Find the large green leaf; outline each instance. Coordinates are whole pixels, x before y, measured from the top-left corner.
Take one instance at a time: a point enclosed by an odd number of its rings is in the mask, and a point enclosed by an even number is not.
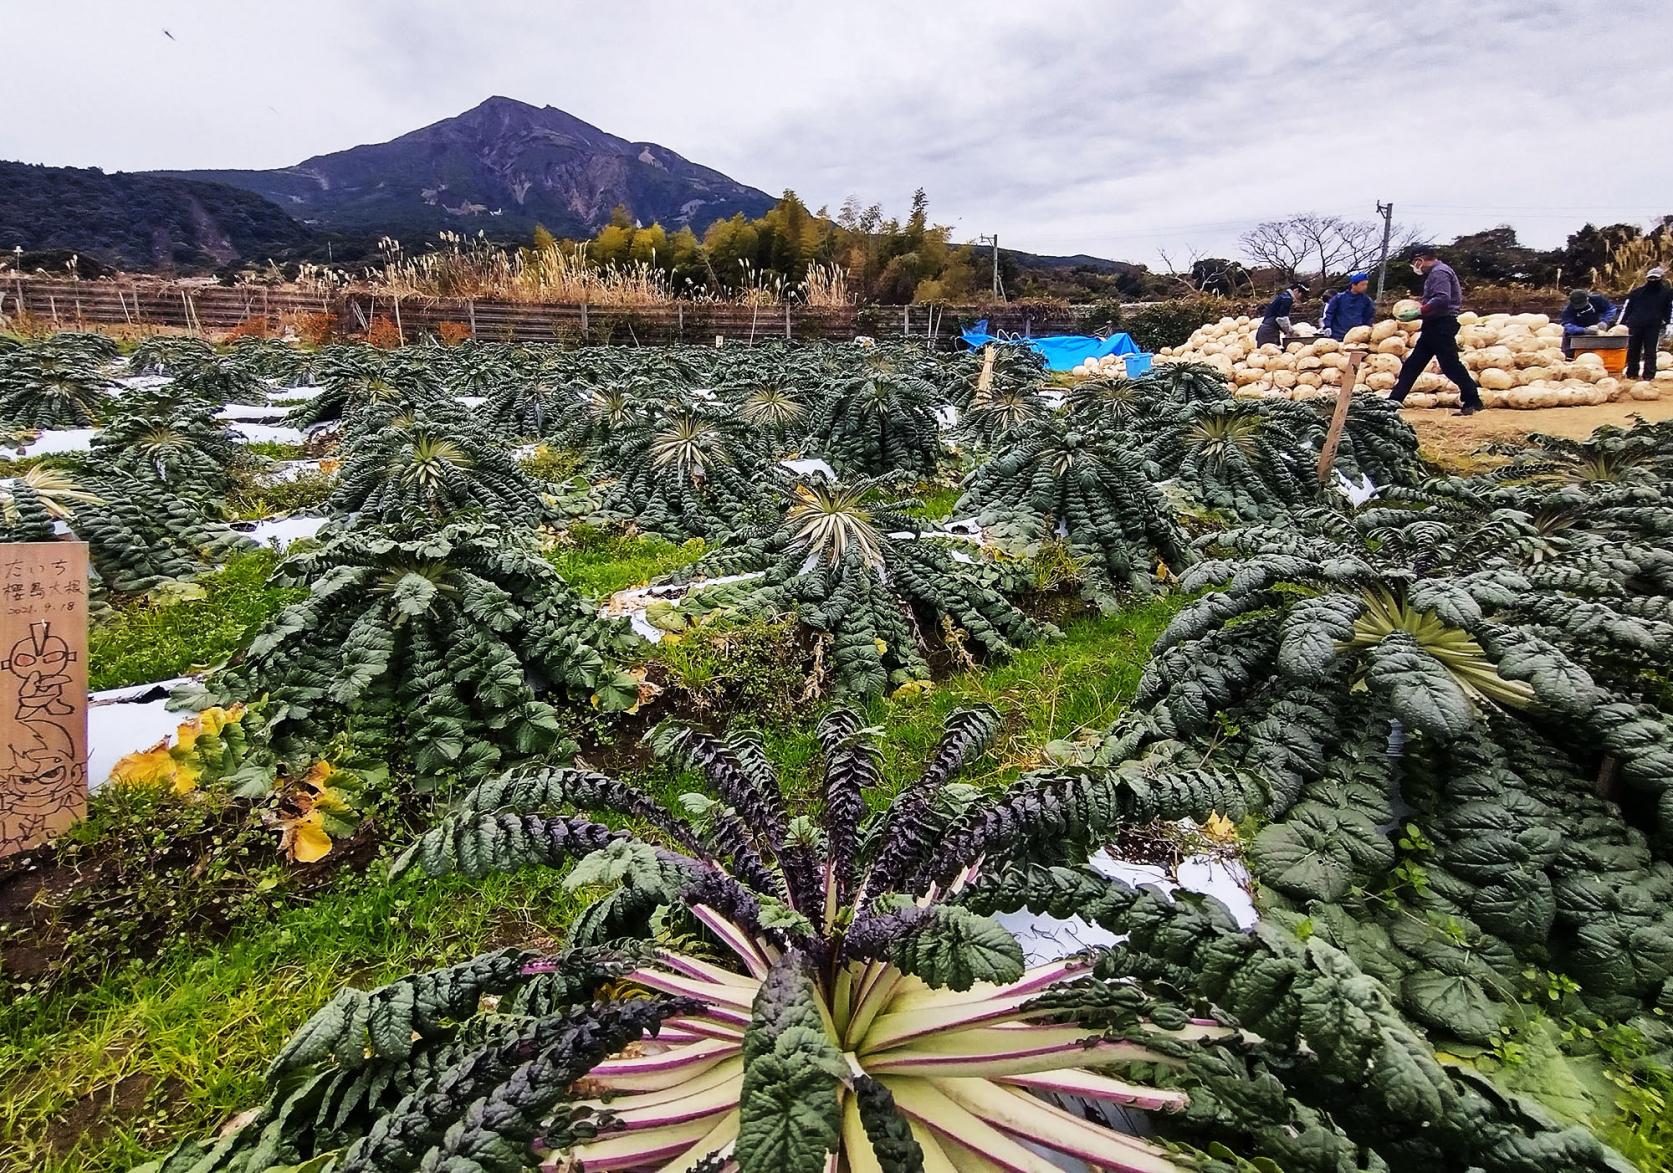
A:
[[[1006,983],[1018,980],[1024,971],[1024,957],[1018,941],[995,921],[959,906],[935,905],[928,916],[894,942],[890,958],[904,972],[915,975],[932,986],[965,991],[977,982]]]
[[[764,980],[754,1002],[752,1019],[744,1038],[745,1075],[741,1092],[739,1132],[734,1156],[740,1173],[825,1173],[828,1154],[837,1150],[840,1134],[842,1081],[848,1077],[848,1066],[826,1029],[802,955],[793,951],[780,958]]]
[[[1475,720],[1474,709],[1466,693],[1441,662],[1423,650],[1409,634],[1396,631],[1366,652],[1368,664],[1365,676],[1367,686],[1388,696],[1391,707],[1407,725],[1444,741],[1450,741],[1469,730]]]

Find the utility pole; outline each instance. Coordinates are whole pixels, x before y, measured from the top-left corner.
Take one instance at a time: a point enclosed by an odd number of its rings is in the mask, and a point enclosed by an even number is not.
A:
[[[1003,302],[1005,298],[1003,287],[1001,282],[999,264],[999,244],[997,234],[990,237],[985,235],[978,237],[978,243],[992,243],[992,262],[991,295],[995,302]]]
[[[1377,204],[1377,210],[1384,218],[1384,229],[1378,270],[1376,290],[1376,299],[1380,300],[1383,295],[1391,236],[1393,203],[1383,204],[1380,200]]]

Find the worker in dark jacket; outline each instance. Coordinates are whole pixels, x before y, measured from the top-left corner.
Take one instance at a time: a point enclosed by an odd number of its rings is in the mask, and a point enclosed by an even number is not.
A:
[[[1657,372],[1657,355],[1660,338],[1673,320],[1673,286],[1666,281],[1663,268],[1657,265],[1648,271],[1644,283],[1629,293],[1623,305],[1619,320],[1628,327],[1628,348],[1625,376],[1630,379],[1655,379]]]
[[[1321,329],[1336,340],[1343,340],[1350,329],[1360,326],[1372,326],[1375,315],[1375,305],[1368,293],[1368,276],[1364,273],[1355,273],[1350,277],[1346,288],[1330,298],[1325,307],[1321,320]]]
[[[1572,358],[1572,337],[1581,334],[1598,334],[1614,324],[1617,311],[1613,303],[1603,296],[1585,289],[1573,289],[1570,293],[1560,317],[1563,332],[1562,349],[1565,358]]]
[[[1297,294],[1305,298],[1308,289],[1304,282],[1297,280],[1278,293],[1267,307],[1261,324],[1256,333],[1255,340],[1257,346],[1269,344],[1284,346],[1294,334],[1291,318]]]
[[[1419,309],[1408,315],[1399,315],[1403,320],[1420,319],[1422,324],[1417,340],[1403,363],[1389,399],[1401,403],[1432,359],[1438,363],[1442,373],[1458,387],[1461,399],[1458,415],[1469,416],[1480,410],[1482,405],[1477,386],[1460,358],[1456,341],[1460,327],[1458,316],[1463,307],[1461,286],[1454,270],[1439,259],[1435,246],[1421,245],[1410,249],[1413,271],[1424,277]]]

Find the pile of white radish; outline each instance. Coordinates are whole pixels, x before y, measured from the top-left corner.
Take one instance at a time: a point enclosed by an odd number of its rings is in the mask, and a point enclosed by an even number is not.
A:
[[[1561,355],[1562,327],[1543,314],[1496,314],[1481,316],[1468,312],[1460,315],[1459,345],[1463,360],[1479,384],[1484,404],[1489,407],[1530,408],[1602,404],[1610,401],[1659,399],[1664,391],[1673,396],[1673,362],[1665,353],[1656,380],[1634,382],[1610,376],[1596,352],[1579,352],[1571,362]],[[1180,347],[1162,349],[1155,361],[1197,361],[1213,365],[1235,384],[1235,393],[1247,397],[1300,399],[1333,398],[1349,363],[1341,342],[1325,337],[1293,342],[1286,348],[1254,345],[1258,319],[1229,317],[1200,328]],[[1362,359],[1357,387],[1379,393],[1390,389],[1420,326],[1391,319],[1349,331],[1346,342],[1368,344],[1371,352]],[[1458,392],[1432,363],[1404,401],[1408,407],[1456,407]]]

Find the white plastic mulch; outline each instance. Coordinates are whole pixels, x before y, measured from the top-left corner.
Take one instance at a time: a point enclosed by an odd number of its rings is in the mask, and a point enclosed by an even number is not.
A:
[[[279,426],[250,422],[233,422],[230,430],[246,442],[268,442],[284,444],[302,444],[305,438],[303,431],[294,427]]]
[[[37,456],[62,453],[76,453],[90,451],[95,429],[86,428],[43,430],[35,440],[18,449],[21,456]]]
[[[116,388],[113,392],[118,395],[136,391],[144,391],[167,385],[173,381],[171,377],[164,375],[136,375],[119,378],[115,380]]]
[[[215,411],[216,418],[232,421],[251,421],[256,422],[281,418],[288,414],[291,408],[269,403],[260,405],[240,404],[229,404]]]
[[[806,459],[786,459],[779,462],[781,466],[801,477],[809,477],[818,476],[833,484],[837,483],[837,476],[833,468],[824,460],[813,458]]]
[[[1159,866],[1117,860],[1101,849],[1088,860],[1096,871],[1134,886],[1153,885],[1167,892],[1184,890],[1213,896],[1226,906],[1242,929],[1252,928],[1258,919],[1249,890],[1250,881],[1242,860],[1207,854],[1190,857],[1180,864],[1174,877]],[[1029,965],[1043,964],[1090,948],[1117,945],[1120,937],[1077,917],[1061,919],[1021,911],[996,915],[995,919],[1018,939]]]
[[[166,711],[165,706],[170,689],[192,678],[182,677],[163,681],[92,693],[89,697],[88,719],[89,791],[96,791],[105,784],[114,765],[127,754],[147,749],[173,733],[185,715]]]
[[[655,601],[675,601],[693,590],[764,577],[764,571],[743,574],[717,577],[685,584],[673,584],[633,588],[621,591],[609,597],[599,611],[599,616],[607,618],[627,618],[634,632],[653,644],[660,642],[665,633],[646,620],[647,607]]]
[[[282,548],[295,541],[314,537],[330,519],[324,517],[302,516],[266,519],[255,522],[247,529],[239,527],[240,531],[262,545],[276,543]]]

